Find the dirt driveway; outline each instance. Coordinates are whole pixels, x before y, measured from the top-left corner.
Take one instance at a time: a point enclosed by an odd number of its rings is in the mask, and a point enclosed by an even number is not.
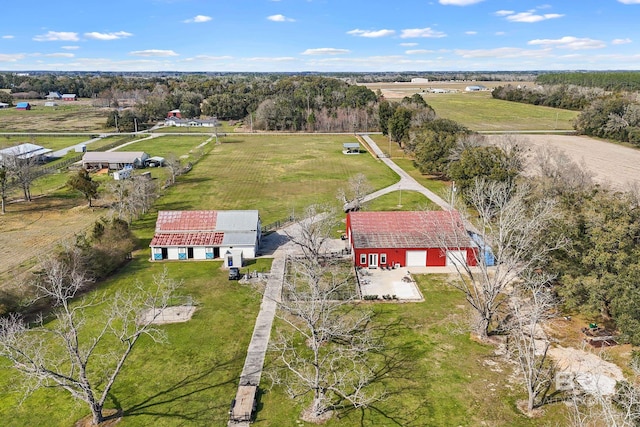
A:
[[[628,188],[630,183],[634,182],[640,184],[640,150],[635,149],[583,136],[565,135],[521,135],[513,137],[519,142],[533,150],[537,147],[548,145],[554,146],[562,150],[577,163],[584,161],[585,166],[594,174],[594,180],[601,184],[607,184],[615,189],[624,190]],[[502,135],[489,135],[488,138],[496,140],[502,139]]]

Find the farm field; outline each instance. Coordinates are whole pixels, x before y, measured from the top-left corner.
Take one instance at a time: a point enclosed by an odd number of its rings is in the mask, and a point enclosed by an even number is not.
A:
[[[563,135],[520,135],[511,137],[529,149],[531,156],[537,147],[548,146],[557,148],[563,151],[575,162],[579,164],[583,163],[593,174],[593,179],[598,183],[610,186],[618,190],[626,190],[632,185],[640,183],[640,150],[618,144],[583,136]],[[533,164],[529,163],[527,174],[533,174],[537,173]],[[499,140],[499,136],[487,136],[492,140]]]
[[[92,107],[89,102],[84,101],[62,104],[56,107],[44,107],[44,100],[32,101],[32,110],[22,111],[11,108],[0,110],[0,132],[56,132],[60,131],[75,132],[104,132],[107,116],[110,109]]]
[[[366,86],[373,90],[379,89],[386,98],[393,100],[399,100],[404,97],[420,93],[428,104],[434,108],[438,117],[450,119],[460,123],[475,131],[481,131],[572,130],[572,122],[579,112],[492,99],[490,91],[472,92],[464,92],[464,88],[469,85],[481,84],[490,89],[509,84],[510,82],[430,82],[421,84],[409,83],[387,83],[367,84]],[[436,94],[427,92],[429,88],[439,88],[459,91],[455,93],[446,93]],[[516,85],[532,85],[532,82],[511,82]]]

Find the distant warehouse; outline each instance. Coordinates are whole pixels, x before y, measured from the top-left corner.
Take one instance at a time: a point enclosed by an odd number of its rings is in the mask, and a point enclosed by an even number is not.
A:
[[[91,169],[100,169],[107,168],[111,170],[121,170],[130,167],[137,168],[141,168],[145,166],[145,162],[150,156],[144,152],[87,152],[83,155],[82,164],[83,168],[90,170]]]

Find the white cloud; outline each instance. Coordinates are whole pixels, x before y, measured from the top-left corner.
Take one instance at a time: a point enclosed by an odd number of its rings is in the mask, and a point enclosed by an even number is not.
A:
[[[532,40],[527,43],[529,45],[538,45],[546,47],[554,47],[562,49],[578,50],[593,49],[598,49],[606,47],[606,45],[603,41],[586,38],[578,38],[571,36],[566,36],[559,39],[538,39]]]
[[[184,23],[202,23],[207,22],[212,20],[212,17],[204,15],[196,15],[195,17],[187,19],[182,21]]]
[[[314,48],[312,49],[307,49],[303,52],[300,54],[305,55],[333,55],[346,54],[350,52],[351,51],[347,49],[331,48]]]
[[[515,13],[515,11],[507,10],[499,10],[494,13],[497,16],[504,16],[511,15]]]
[[[417,44],[419,43],[411,42],[407,42],[405,43],[400,43],[400,46],[407,47],[411,47],[419,45]]]
[[[354,29],[347,32],[348,34],[361,37],[372,38],[376,38],[388,36],[393,35],[396,31],[387,29],[377,30],[373,31],[367,30]]]
[[[560,18],[564,16],[563,14],[536,14],[532,11],[527,11],[529,12],[524,12],[507,15],[506,19],[511,22],[518,22],[531,23],[538,22],[550,19],[555,19]]]
[[[67,46],[61,46],[62,49],[69,50],[75,50],[79,49],[79,46],[69,45]]]
[[[89,39],[106,41],[115,40],[132,36],[133,34],[128,32],[122,31],[117,32],[104,33],[96,32],[89,32],[84,34],[85,37]]]
[[[15,62],[24,58],[26,56],[23,54],[1,54],[0,52],[0,62]]]
[[[32,39],[35,41],[77,41],[79,40],[77,32],[63,32],[49,31],[45,34],[37,35]]]
[[[214,61],[229,60],[234,58],[231,56],[221,56],[201,55],[197,55],[194,57],[186,58],[185,61]]]
[[[275,22],[295,22],[295,20],[291,18],[289,18],[281,14],[275,14],[277,15],[272,15],[267,17],[268,20]]]
[[[439,3],[443,5],[466,6],[482,2],[484,0],[439,0]]]
[[[507,34],[503,31],[497,31],[499,32],[495,32],[494,35],[499,36],[503,36]]]
[[[614,45],[619,45],[631,43],[633,41],[629,38],[624,38],[626,39],[615,39],[610,42]]]
[[[69,58],[73,58],[75,55],[71,53],[49,53],[51,54],[47,54],[43,55],[46,57],[50,57]]]
[[[445,33],[431,29],[432,28],[426,27],[428,28],[416,29],[403,29],[400,38],[439,38],[446,37]]]
[[[477,31],[466,31],[465,34],[468,35],[476,35],[478,34]]]
[[[12,39],[15,37],[12,35],[4,35],[3,34],[2,39]]]
[[[147,49],[149,50],[133,51],[129,52],[129,55],[135,56],[150,57],[163,57],[178,56],[178,54],[172,50]]]
[[[617,0],[621,3],[626,4],[640,4],[640,0]]]
[[[541,57],[548,56],[550,50],[529,50],[520,48],[502,47],[503,48],[487,49],[480,49],[470,50],[458,49],[454,51],[456,54],[465,58],[511,58],[534,57]]]
[[[431,50],[421,49],[416,49],[412,50],[407,50],[406,49],[405,54],[409,55],[422,54],[434,53],[435,52]]]
[[[251,57],[247,58],[244,58],[244,60],[254,62],[282,62],[293,61],[297,58],[291,57]]]

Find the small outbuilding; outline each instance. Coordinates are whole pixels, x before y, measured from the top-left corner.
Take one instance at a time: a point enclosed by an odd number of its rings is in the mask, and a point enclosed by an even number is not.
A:
[[[16,110],[30,110],[32,106],[31,105],[29,102],[18,102],[16,105]]]
[[[179,109],[175,109],[170,111],[167,113],[167,118],[182,118],[181,112]]]
[[[61,97],[62,101],[77,101],[77,95],[75,94],[62,94]]]
[[[46,101],[44,104],[45,107],[54,107],[58,106],[57,102],[53,101]]]
[[[223,265],[227,268],[231,266],[240,267],[244,259],[255,257],[261,240],[261,225],[258,210],[228,210],[224,211],[208,210],[196,211],[159,211],[156,225],[155,234],[150,244],[151,252],[151,259],[155,261],[168,260],[207,260],[224,259]]]
[[[475,266],[477,261],[477,246],[466,231],[459,213],[455,211],[396,211],[392,212],[349,212],[346,219],[347,238],[352,249],[355,266],[372,268],[383,267],[419,267],[464,265]]]
[[[115,151],[113,152],[87,152],[83,155],[82,162],[82,167],[89,170],[92,169],[100,169],[107,168],[111,170],[121,170],[127,168],[143,168],[147,159],[150,157],[146,152],[125,152]]]
[[[8,107],[11,106],[7,103],[0,102],[0,109],[10,108]]]
[[[59,100],[63,97],[62,96],[59,92],[55,91],[50,91],[49,94],[44,97],[48,100]]]
[[[346,154],[359,154],[360,152],[360,144],[358,143],[344,143],[343,146],[343,153]]]

